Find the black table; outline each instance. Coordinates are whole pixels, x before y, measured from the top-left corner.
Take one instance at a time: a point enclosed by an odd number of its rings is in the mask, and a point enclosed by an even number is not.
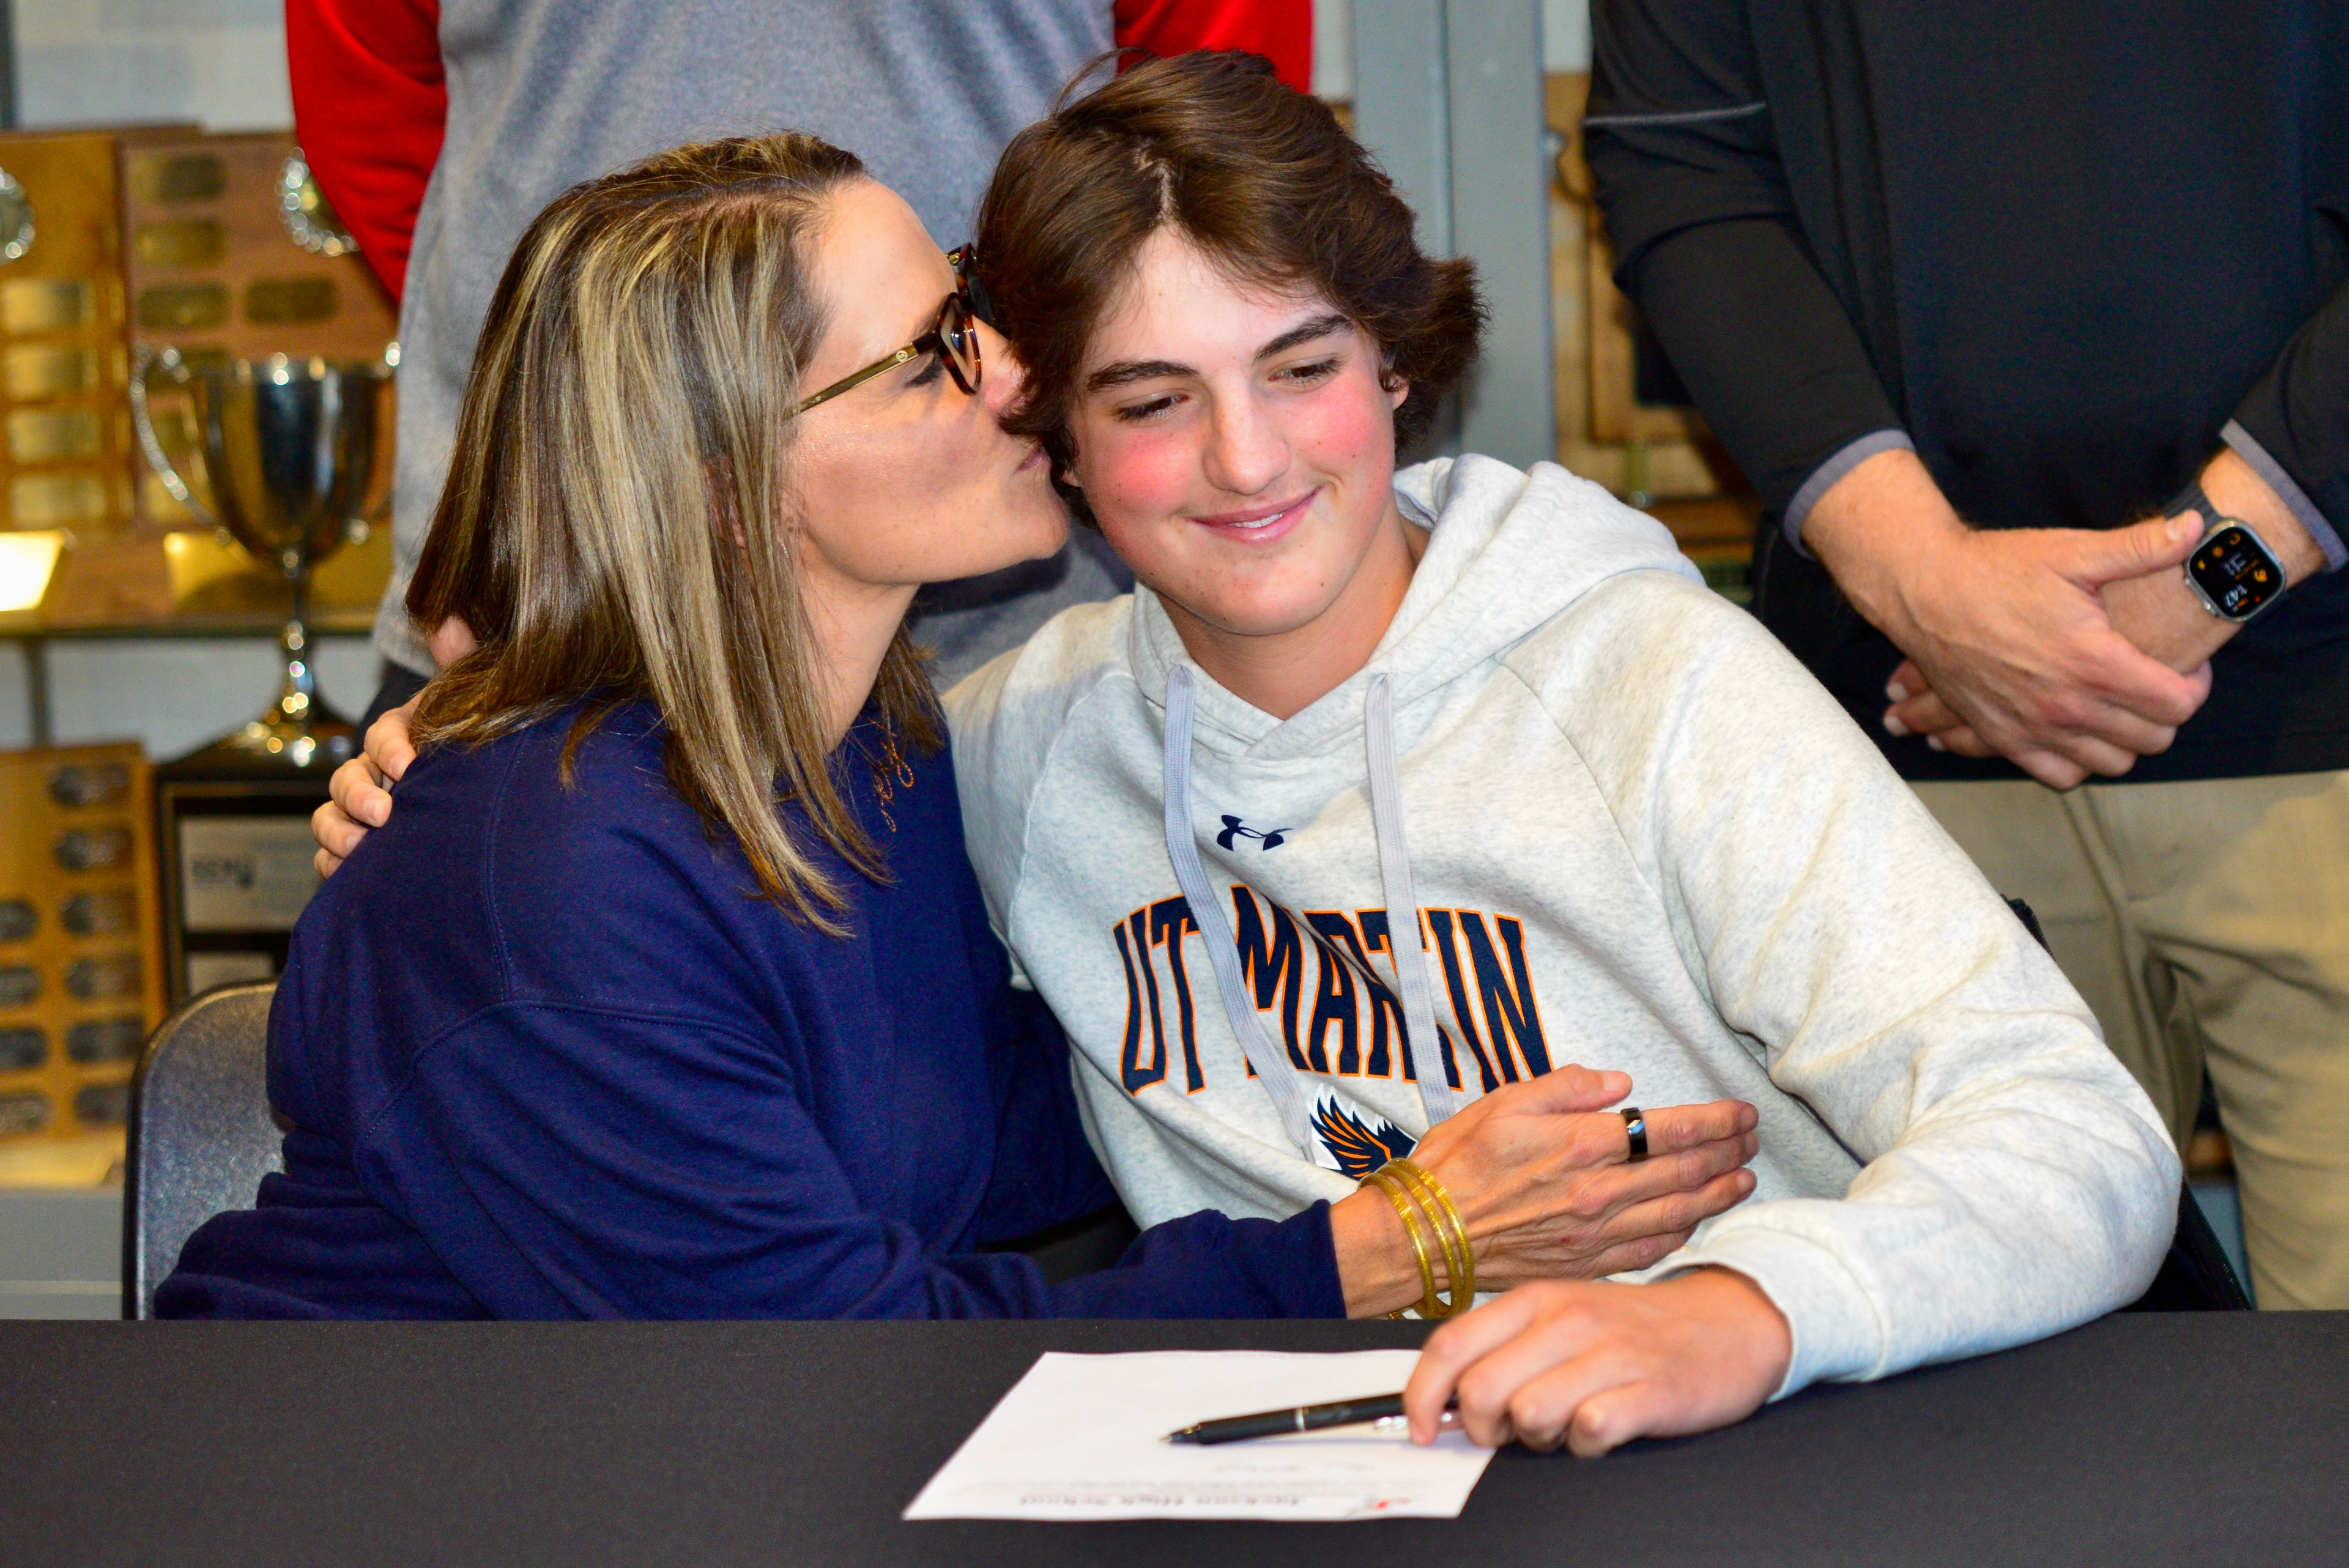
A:
[[[2038,1345],[1864,1387],[1816,1388],[1724,1433],[1632,1447],[1599,1462],[1506,1452],[1491,1466],[1460,1521],[1336,1524],[901,1522],[902,1508],[1040,1352],[1194,1347],[1338,1350],[1415,1344],[1416,1324],[1169,1324],[415,1325],[0,1324],[0,1560],[16,1568],[52,1563],[487,1564],[956,1564],[1413,1565],[1925,1564],[2349,1563],[2349,1314],[2117,1316]]]

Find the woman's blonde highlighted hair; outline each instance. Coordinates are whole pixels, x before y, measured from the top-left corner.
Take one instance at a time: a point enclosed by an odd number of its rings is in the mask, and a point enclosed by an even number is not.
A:
[[[793,564],[790,410],[824,325],[809,279],[811,245],[831,192],[864,173],[854,156],[807,135],[788,133],[685,146],[564,192],[521,238],[492,300],[466,390],[448,480],[406,602],[421,627],[461,617],[481,644],[427,687],[411,724],[419,744],[481,742],[585,702],[563,753],[567,785],[579,743],[620,704],[649,700],[664,719],[666,774],[678,794],[740,843],[761,895],[827,930],[844,906],[807,834],[868,877],[886,870],[833,776],[824,699]],[[895,737],[925,751],[940,742],[935,696],[902,628],[883,663],[873,698]],[[791,801],[808,830],[796,835],[779,809]]]

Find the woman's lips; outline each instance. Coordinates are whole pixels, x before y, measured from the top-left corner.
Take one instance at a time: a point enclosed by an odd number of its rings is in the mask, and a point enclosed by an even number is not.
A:
[[[1014,472],[1024,472],[1043,463],[1045,460],[1045,452],[1040,442],[1032,446],[1026,457],[1017,466]]]
[[[1195,516],[1189,520],[1225,537],[1249,545],[1268,545],[1294,530],[1319,493],[1319,487],[1289,500],[1206,516]]]

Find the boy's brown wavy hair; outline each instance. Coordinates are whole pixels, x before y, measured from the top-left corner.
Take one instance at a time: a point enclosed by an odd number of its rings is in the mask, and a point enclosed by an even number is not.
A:
[[[1475,363],[1485,316],[1470,260],[1429,258],[1415,243],[1414,216],[1384,173],[1322,102],[1279,83],[1268,61],[1243,53],[1201,52],[1143,61],[1089,95],[1071,97],[1105,62],[1081,72],[1052,115],[1018,134],[1001,158],[983,202],[977,233],[979,272],[998,325],[1029,369],[1028,393],[1005,422],[1043,441],[1061,472],[1074,454],[1068,426],[1090,336],[1153,233],[1172,224],[1244,286],[1314,288],[1380,345],[1386,384],[1409,383],[1410,394],[1394,414],[1398,449],[1427,431],[1441,400]],[[1092,521],[1080,492],[1061,485],[1080,518]]]

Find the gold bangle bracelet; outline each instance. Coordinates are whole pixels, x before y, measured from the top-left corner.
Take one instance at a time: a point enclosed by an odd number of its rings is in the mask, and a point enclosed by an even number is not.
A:
[[[1457,1315],[1473,1306],[1475,1292],[1475,1270],[1474,1254],[1464,1221],[1450,1194],[1439,1180],[1417,1163],[1405,1158],[1402,1162],[1403,1178],[1417,1184],[1413,1194],[1424,1202],[1433,1198],[1431,1217],[1444,1243],[1452,1289],[1449,1315]]]
[[[1472,1306],[1475,1293],[1475,1258],[1464,1220],[1449,1192],[1433,1174],[1409,1158],[1391,1160],[1389,1168],[1413,1188],[1413,1195],[1428,1212],[1444,1252],[1451,1291],[1445,1316],[1456,1315]]]
[[[1417,1309],[1423,1317],[1437,1316],[1437,1298],[1433,1267],[1426,1239],[1422,1231],[1420,1207],[1399,1178],[1382,1169],[1373,1173],[1367,1180],[1385,1193],[1402,1224],[1417,1264],[1423,1289]]]
[[[1468,1264],[1464,1262],[1464,1244],[1450,1233],[1433,1192],[1393,1162],[1381,1171],[1384,1181],[1407,1193],[1415,1210],[1425,1217],[1435,1232],[1439,1249],[1445,1266],[1445,1285],[1453,1291],[1449,1300],[1437,1293],[1431,1277],[1421,1315],[1439,1319],[1455,1315],[1466,1299],[1455,1288]]]
[[[1423,1287],[1422,1298],[1417,1307],[1423,1318],[1439,1316],[1433,1270],[1426,1242],[1421,1231],[1419,1208],[1400,1179],[1382,1168],[1366,1177],[1364,1185],[1373,1185],[1386,1194],[1401,1220],[1417,1263]]]

